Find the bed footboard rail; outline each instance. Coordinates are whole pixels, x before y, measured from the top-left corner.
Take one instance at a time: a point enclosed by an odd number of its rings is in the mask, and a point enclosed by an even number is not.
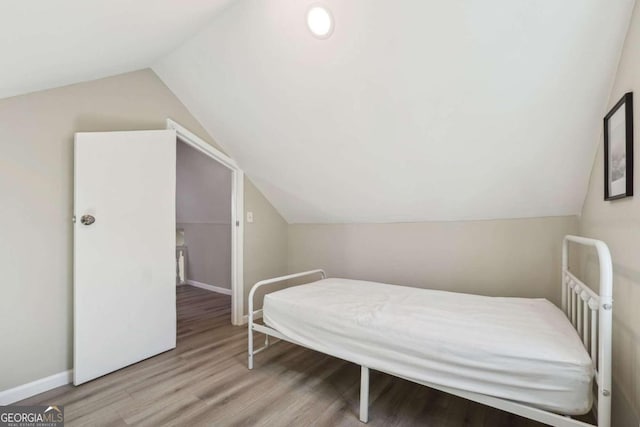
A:
[[[597,391],[595,408],[598,421],[598,427],[610,427],[612,374],[611,370],[612,348],[613,272],[610,252],[607,245],[602,241],[578,236],[566,235],[563,241],[562,260],[562,309],[580,336],[586,349],[590,355],[594,366]],[[594,247],[597,252],[599,264],[599,292],[597,293],[574,275],[569,269],[569,246],[571,242],[586,246]]]
[[[263,332],[267,329],[265,328],[256,328],[260,325],[255,325],[254,321],[257,316],[262,314],[262,309],[258,310],[254,310],[254,298],[256,291],[260,288],[290,280],[296,279],[309,276],[318,275],[323,279],[327,278],[324,270],[320,269],[312,270],[264,280],[258,282],[251,288],[248,299],[248,368],[253,370],[253,361],[254,355],[269,347],[269,335],[265,335],[265,344],[260,348],[254,350],[253,331],[259,329]],[[274,330],[273,336],[277,336]]]

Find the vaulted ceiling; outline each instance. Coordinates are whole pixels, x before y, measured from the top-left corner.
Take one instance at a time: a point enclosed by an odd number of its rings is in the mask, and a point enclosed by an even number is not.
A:
[[[230,1],[228,0],[30,0],[23,1],[3,0],[0,4],[0,98],[86,81],[148,67],[161,56],[169,52],[194,34]]]
[[[309,33],[304,17],[313,0],[217,0],[180,2],[176,0],[38,1],[2,2],[0,17],[4,66],[0,67],[0,98],[154,65],[153,69],[239,164],[289,222],[372,222],[509,218],[577,214],[581,210],[609,92],[635,0],[401,0],[323,0],[335,18],[335,30],[330,38],[321,41]]]
[[[335,31],[328,40],[312,38],[304,20],[310,1],[235,1],[201,33],[154,66],[155,71],[238,161],[289,222],[409,221],[528,217],[579,213],[584,199],[604,108],[633,6],[630,0],[447,1],[325,0],[335,18]]]

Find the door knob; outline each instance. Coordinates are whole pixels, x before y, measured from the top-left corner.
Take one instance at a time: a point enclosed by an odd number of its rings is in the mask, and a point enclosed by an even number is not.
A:
[[[87,214],[88,215],[83,215],[81,218],[81,223],[84,225],[88,225],[86,226],[93,224],[95,221],[95,217]]]

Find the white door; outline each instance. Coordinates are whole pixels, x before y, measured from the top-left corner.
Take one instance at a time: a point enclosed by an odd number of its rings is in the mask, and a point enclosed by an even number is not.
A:
[[[175,271],[175,199],[176,133],[172,130],[155,131],[80,133],[75,135],[74,266],[74,385],[80,384],[175,347],[176,342]]]

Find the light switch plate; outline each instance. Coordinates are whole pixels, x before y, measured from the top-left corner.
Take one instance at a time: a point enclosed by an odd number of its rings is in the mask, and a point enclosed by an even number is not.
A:
[[[253,214],[254,213],[250,211],[248,212],[247,213],[247,222],[249,223],[253,223],[254,219]]]

